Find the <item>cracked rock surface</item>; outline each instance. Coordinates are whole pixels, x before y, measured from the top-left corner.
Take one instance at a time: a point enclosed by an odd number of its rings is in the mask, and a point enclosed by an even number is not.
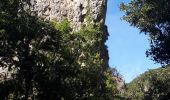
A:
[[[31,4],[32,4],[31,10],[35,12],[37,15],[42,17],[46,20],[49,20],[54,19],[58,21],[60,21],[64,18],[67,18],[70,22],[73,29],[74,30],[79,30],[82,24],[85,25],[87,25],[88,18],[86,17],[90,17],[90,23],[94,25],[96,24],[100,25],[104,25],[106,9],[106,1],[108,0],[31,0]]]

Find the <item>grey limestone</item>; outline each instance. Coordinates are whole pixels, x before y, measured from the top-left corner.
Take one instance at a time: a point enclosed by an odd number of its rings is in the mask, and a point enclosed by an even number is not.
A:
[[[74,30],[79,30],[82,24],[87,25],[87,21],[86,16],[89,16],[90,18],[91,23],[95,25],[96,24],[101,23],[98,25],[104,25],[105,18],[106,6],[106,1],[108,0],[31,0],[31,5],[32,3],[31,10],[34,11],[39,16],[43,17],[46,20],[50,20],[54,19],[58,21],[60,21],[64,18],[67,18],[70,22],[73,29]]]

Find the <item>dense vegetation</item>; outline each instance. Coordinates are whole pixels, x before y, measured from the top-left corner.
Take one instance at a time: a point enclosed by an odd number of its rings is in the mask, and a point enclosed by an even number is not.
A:
[[[149,56],[155,61],[158,63],[164,64],[165,65],[170,64],[170,16],[170,1],[168,0],[131,0],[131,2],[127,4],[122,3],[120,7],[121,10],[125,12],[123,19],[130,23],[131,25],[136,27],[142,32],[148,35],[149,37],[150,45],[150,49],[146,52],[147,56]]]
[[[169,100],[170,98],[170,68],[168,65],[167,68],[160,68],[152,70],[150,70],[141,75],[133,80],[133,81],[128,84],[127,85],[127,89],[125,93],[125,95],[126,99],[135,100]]]
[[[127,85],[127,91],[123,94],[119,94],[120,90],[117,90],[117,85],[114,79],[116,77],[121,77],[115,69],[110,69],[106,64],[102,56],[104,44],[107,38],[103,32],[101,27],[91,25],[87,25],[87,27],[83,27],[77,32],[73,32],[67,19],[63,18],[62,22],[58,22],[54,20],[50,21],[45,21],[41,18],[34,15],[29,9],[30,0],[0,0],[0,68],[8,69],[9,74],[0,81],[0,100],[26,100],[30,99],[35,100],[111,100],[115,99],[146,100],[168,100],[170,93],[170,66],[163,66],[166,68],[161,68],[149,71],[143,74]],[[150,42],[151,48],[145,53],[155,61],[164,65],[168,65],[170,62],[170,13],[170,1],[166,0],[133,0],[128,4],[121,4],[121,10],[125,12],[124,19],[132,25],[138,28],[150,37]]]
[[[132,0],[127,4],[123,3],[120,5],[120,9],[126,14],[122,18],[131,24],[129,25],[136,27],[143,33],[144,33],[149,36],[150,45],[150,49],[146,51],[146,55],[151,57],[152,60],[163,65],[163,68],[161,68],[154,70],[150,70],[137,78],[127,85],[127,90],[124,97],[127,99],[138,100],[169,100],[170,98],[170,66],[165,66],[170,64],[170,1],[168,0]]]
[[[112,100],[117,91],[115,82],[112,78],[113,74],[111,70],[107,67],[103,65],[105,65],[101,56],[101,50],[103,43],[103,35],[101,29],[99,28],[88,25],[88,27],[83,28],[78,32],[72,32],[68,21],[65,18],[61,23],[53,20],[52,22],[46,21],[36,16],[27,8],[24,6],[31,4],[26,0],[0,0],[0,68],[7,68],[10,78],[1,80],[0,85],[0,100],[26,100],[30,99],[35,100],[88,100]]]

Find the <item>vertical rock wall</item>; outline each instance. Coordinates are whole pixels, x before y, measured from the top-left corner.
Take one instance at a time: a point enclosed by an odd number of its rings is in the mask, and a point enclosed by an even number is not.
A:
[[[103,58],[105,65],[103,66],[108,66],[108,56],[107,49],[105,43],[105,42],[107,39],[108,35],[107,28],[104,24],[105,23],[105,19],[107,7],[107,0],[31,0],[31,11],[32,11],[39,16],[43,17],[46,20],[50,20],[54,19],[58,21],[60,21],[65,18],[67,18],[70,23],[73,30],[74,31],[78,31],[83,26],[91,25],[96,26],[101,28],[101,32],[102,30],[104,35],[103,40],[102,47],[100,53],[101,51],[101,57]]]
[[[104,25],[106,9],[106,2],[108,0],[31,0],[32,8],[30,8],[38,14],[36,15],[43,17],[47,20],[56,19],[57,21],[61,21],[64,18],[66,18],[71,22],[73,30],[79,30],[82,24],[83,25],[87,25],[87,23],[90,17],[90,23],[96,25]]]
[[[92,25],[96,26],[101,27],[101,32],[102,30],[104,35],[103,40],[102,47],[100,52],[105,64],[104,66],[108,67],[108,56],[107,49],[105,43],[106,40],[108,35],[107,28],[104,24],[105,23],[105,19],[107,7],[107,0],[30,0],[31,2],[31,8],[30,6],[31,11],[32,11],[39,16],[44,18],[46,20],[50,20],[54,19],[58,21],[60,21],[64,18],[67,18],[70,22],[73,29],[73,31],[78,31],[81,27],[82,26],[86,26],[90,23]],[[4,79],[4,71],[6,75],[7,74],[6,72],[8,71],[1,69],[0,70],[0,83],[2,79],[3,81]]]

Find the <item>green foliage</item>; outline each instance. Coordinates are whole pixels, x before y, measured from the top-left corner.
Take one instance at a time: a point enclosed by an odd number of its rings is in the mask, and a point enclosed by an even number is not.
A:
[[[115,98],[118,93],[117,84],[115,80],[113,80],[113,74],[112,76],[113,72],[111,70],[107,70],[109,71],[105,72],[105,75],[106,81],[105,81],[107,93],[106,91],[106,98],[104,99],[109,100],[115,99]]]
[[[131,2],[127,4],[122,3],[120,6],[120,9],[125,12],[123,19],[130,23],[131,25],[136,27],[146,34],[150,37],[150,46],[151,48],[146,52],[147,56],[149,56],[155,61],[162,64],[166,64],[165,65],[170,63],[170,30],[170,17],[169,19],[170,11],[170,1],[168,0],[131,0]]]
[[[142,32],[143,32],[149,36],[150,46],[151,48],[146,52],[147,56],[149,56],[155,61],[164,65],[168,65],[170,62],[170,30],[170,17],[169,19],[170,11],[170,1],[168,0],[131,0],[130,3],[126,4],[122,3],[119,8],[126,13],[123,17],[123,19],[130,23],[130,25],[137,27]],[[169,79],[170,73],[169,75],[170,70],[169,66],[164,66],[168,68],[160,68],[155,70],[151,70],[140,76],[130,83],[129,84],[128,83],[126,97],[135,100],[147,100],[145,99],[154,100],[168,100],[169,99],[170,92],[169,87],[170,89],[170,77]]]
[[[170,73],[170,68],[168,65],[167,68],[160,68],[152,70],[150,70],[141,75],[135,79],[130,83],[127,86],[127,90],[125,94],[126,97],[133,100],[147,100],[145,99],[154,100],[166,100],[170,99],[169,97],[170,91],[170,77],[169,79]]]
[[[60,22],[55,21],[55,19],[52,20],[51,23],[54,27],[56,29],[65,34],[69,33],[71,30],[69,21],[65,18]]]
[[[44,21],[34,16],[29,13],[29,8],[26,12],[23,8],[23,5],[30,3],[18,0],[1,0],[0,3],[0,67],[8,68],[11,73],[11,78],[0,83],[0,100],[28,100],[28,98],[42,100],[111,100],[114,96],[116,84],[112,79],[112,74],[106,70],[105,70],[102,57],[101,56],[102,39],[102,32],[92,26],[83,28],[78,32],[72,32],[68,21],[65,18],[61,23],[53,20],[52,22]]]

